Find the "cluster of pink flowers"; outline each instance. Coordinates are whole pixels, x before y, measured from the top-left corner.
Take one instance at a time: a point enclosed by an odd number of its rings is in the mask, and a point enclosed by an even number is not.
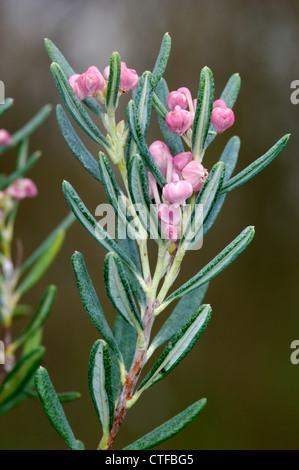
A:
[[[87,96],[91,97],[95,97],[105,91],[109,77],[110,67],[109,65],[104,69],[103,76],[96,66],[91,66],[82,75],[76,74],[72,75],[69,79],[69,82],[76,94],[76,95],[80,101],[84,100]],[[137,87],[138,83],[138,75],[136,71],[128,68],[125,62],[121,62],[121,72],[119,90],[121,93],[125,93]]]
[[[25,198],[32,198],[36,196],[37,196],[38,192],[37,188],[35,184],[31,179],[27,178],[19,178],[11,185],[4,191],[4,193],[10,196],[15,201],[24,199]]]
[[[182,87],[175,91],[169,93],[167,103],[169,111],[166,116],[166,124],[171,131],[180,136],[184,135],[192,126],[194,118],[197,102],[197,100],[193,100],[189,88]],[[235,120],[234,113],[226,104],[223,100],[216,100],[213,106],[213,110],[211,118],[211,122],[218,133],[222,133],[227,129],[233,125]]]
[[[188,198],[195,192],[200,191],[208,175],[208,171],[204,168],[202,164],[193,160],[192,152],[182,152],[173,157],[167,145],[161,141],[154,141],[149,148],[151,154],[157,165],[167,182],[162,191],[163,203],[161,203],[156,181],[152,174],[148,172],[150,197],[158,204],[158,215],[162,222],[162,231],[165,238],[174,242],[180,237],[181,215],[181,211],[180,207],[185,205]]]
[[[12,142],[12,138],[10,133],[5,129],[0,129],[0,146],[7,146],[11,144]]]

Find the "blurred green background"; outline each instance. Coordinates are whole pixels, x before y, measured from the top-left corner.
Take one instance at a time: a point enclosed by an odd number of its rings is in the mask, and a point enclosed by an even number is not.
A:
[[[208,169],[215,162],[229,137],[237,133],[243,141],[237,171],[242,169],[266,151],[285,133],[292,133],[291,140],[281,155],[258,177],[230,194],[216,223],[204,241],[203,250],[189,254],[180,275],[180,282],[189,278],[224,247],[247,225],[256,225],[256,237],[246,252],[212,283],[205,300],[213,306],[213,318],[206,332],[184,362],[164,380],[144,394],[127,416],[116,443],[116,448],[121,448],[171,417],[199,398],[208,397],[208,403],[201,415],[179,435],[162,445],[162,449],[299,449],[299,367],[290,363],[291,341],[299,338],[298,299],[298,248],[299,210],[298,191],[299,107],[290,103],[290,83],[299,78],[299,5],[297,1],[219,0],[201,1],[155,0],[144,2],[136,0],[71,0],[0,0],[0,78],[6,84],[6,96],[15,97],[15,106],[1,121],[1,126],[14,132],[45,103],[57,104],[60,100],[49,73],[49,61],[43,45],[43,37],[49,37],[60,47],[76,71],[81,73],[91,64],[103,70],[112,52],[118,50],[123,60],[140,73],[153,67],[163,34],[168,30],[173,40],[172,54],[165,77],[171,91],[185,85],[196,95],[201,67],[208,65],[214,73],[217,99],[232,72],[239,72],[242,79],[241,92],[235,109],[236,125],[217,139],[207,153],[205,162]],[[69,259],[75,250],[82,251],[104,309],[112,324],[115,314],[104,292],[102,268],[105,252],[77,223],[70,231],[63,249],[56,262],[27,298],[28,303],[37,306],[47,285],[54,282],[58,287],[58,298],[53,312],[46,325],[44,339],[47,350],[45,362],[57,391],[78,390],[82,392],[82,400],[64,406],[77,437],[93,450],[100,440],[100,429],[87,388],[87,369],[89,353],[97,334],[81,306]],[[31,140],[31,150],[41,148],[44,157],[30,174],[39,187],[39,197],[22,203],[15,234],[24,242],[26,256],[67,213],[68,208],[61,191],[61,183],[64,178],[73,184],[92,212],[106,198],[103,190],[80,166],[64,143],[53,114]],[[0,420],[0,449],[64,449],[64,444],[49,424],[39,404],[29,400]],[[2,157],[1,172],[10,171],[15,156],[11,153]],[[154,117],[148,142],[161,138]],[[99,148],[87,140],[89,148],[96,157]]]

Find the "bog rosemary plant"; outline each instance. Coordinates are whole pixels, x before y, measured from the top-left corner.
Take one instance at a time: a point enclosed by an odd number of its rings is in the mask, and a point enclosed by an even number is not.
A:
[[[14,171],[9,175],[1,174],[0,179],[0,322],[2,329],[0,356],[0,416],[9,411],[28,397],[38,399],[34,386],[34,376],[45,354],[45,348],[41,345],[43,326],[52,309],[56,294],[56,287],[52,285],[48,287],[36,311],[23,331],[15,337],[13,327],[18,318],[26,318],[32,314],[32,307],[21,303],[23,297],[40,279],[54,260],[62,245],[66,231],[75,219],[73,213],[69,215],[27,259],[23,260],[23,246],[20,240],[14,241],[14,226],[21,200],[37,196],[37,187],[31,179],[24,177],[37,162],[41,156],[41,152],[35,152],[29,158],[29,137],[44,121],[48,117],[52,106],[46,105],[22,128],[12,135],[5,129],[0,129],[0,156],[17,146],[17,157]],[[0,107],[0,116],[12,107],[14,101],[9,97]],[[77,398],[78,394],[64,394],[61,398],[65,400]]]
[[[233,108],[240,89],[240,77],[236,73],[230,78],[219,99],[214,102],[214,82],[211,70],[205,66],[201,72],[197,99],[193,100],[190,91],[184,87],[170,93],[163,77],[171,47],[170,35],[165,34],[153,72],[146,71],[140,77],[122,61],[116,51],[102,74],[94,65],[82,74],[76,74],[51,40],[46,40],[46,48],[52,62],[51,73],[64,105],[71,117],[100,148],[97,162],[78,136],[61,105],[56,106],[58,123],[65,141],[81,165],[103,186],[117,218],[117,234],[115,238],[99,224],[69,182],[63,182],[64,195],[75,216],[92,237],[108,251],[104,265],[104,282],[107,294],[117,313],[112,333],[107,322],[86,267],[82,253],[74,252],[72,264],[81,300],[88,316],[102,337],[92,346],[88,371],[90,394],[102,428],[102,438],[98,447],[102,450],[111,449],[126,414],[145,391],[168,375],[188,353],[206,328],[211,316],[211,306],[202,302],[210,280],[223,270],[248,246],[254,235],[254,228],[249,226],[192,278],[173,291],[172,286],[179,273],[181,264],[189,251],[201,247],[201,240],[214,222],[224,202],[227,193],[251,179],[270,163],[286,145],[289,135],[282,137],[268,152],[232,178],[240,147],[240,139],[234,136],[229,140],[218,162],[209,170],[202,166],[207,149],[217,135],[233,125],[235,118]],[[46,370],[41,367],[36,375],[36,387],[49,420],[71,449],[84,449],[83,443],[74,437]],[[206,402],[203,398],[153,431],[125,448],[133,450],[150,448],[161,443],[181,430],[200,413]],[[147,136],[152,110],[156,113],[163,140],[147,145]],[[133,98],[127,103],[127,120],[116,121],[116,111],[119,103],[131,89]],[[161,345],[166,344],[164,351],[156,357],[148,374],[140,380],[143,368]],[[148,250],[150,237],[157,243],[157,261],[153,270]],[[180,298],[166,322],[164,318],[165,309]],[[160,322],[160,331],[151,339],[151,332],[154,321]],[[115,175],[118,171],[123,183],[118,185]],[[97,126],[91,116],[100,121],[101,129]]]

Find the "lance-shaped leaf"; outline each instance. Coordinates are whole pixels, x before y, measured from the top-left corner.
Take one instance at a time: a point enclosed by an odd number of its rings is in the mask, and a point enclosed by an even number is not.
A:
[[[72,75],[76,73],[67,61],[64,56],[54,43],[49,39],[45,38],[45,46],[49,57],[51,61],[57,63],[67,78],[68,79]],[[83,101],[94,114],[102,120],[104,113],[101,107],[94,98],[86,97]]]
[[[49,115],[52,109],[52,105],[45,105],[37,114],[20,129],[12,135],[12,141],[10,145],[6,146],[0,147],[0,155],[2,154],[11,148],[14,147],[24,140],[36,130],[45,120]]]
[[[151,82],[151,73],[147,71],[142,74],[139,80],[137,92],[134,102],[137,107],[138,120],[139,120],[141,132],[145,137],[147,134],[150,121],[153,93],[153,86]]]
[[[29,268],[40,258],[44,256],[55,242],[58,232],[64,232],[74,223],[75,219],[74,215],[70,212],[62,221],[50,234],[38,248],[34,252],[28,259],[24,261],[20,268],[21,275],[25,270]]]
[[[205,144],[208,134],[213,106],[214,94],[214,81],[212,72],[208,67],[204,67],[201,72],[200,78],[199,89],[197,99],[197,105],[194,118],[192,138],[192,151],[194,159],[201,162],[204,154]]]
[[[4,101],[4,103],[0,104],[0,117],[6,113],[13,105],[14,104],[14,100],[11,98],[6,98]]]
[[[34,375],[45,353],[45,348],[39,346],[30,353],[23,358],[19,360],[12,370],[9,372],[0,388],[0,403],[1,405],[17,396],[21,392],[30,381]]]
[[[165,300],[164,307],[177,298],[181,297],[206,283],[216,276],[230,264],[231,264],[238,255],[243,252],[252,240],[255,232],[254,227],[250,226],[241,232],[241,234],[237,237],[222,251],[197,274],[179,288]]]
[[[107,88],[106,102],[106,106],[108,113],[113,113],[116,107],[118,98],[120,80],[121,70],[121,60],[119,55],[117,52],[113,52],[110,59],[110,67],[108,83]]]
[[[71,428],[68,422],[55,390],[46,369],[41,366],[36,373],[35,378],[35,384],[37,392],[47,417],[54,428],[66,443],[70,450],[78,450],[78,444]]]
[[[225,165],[225,171],[224,184],[228,181],[232,174],[235,168],[237,161],[239,153],[241,141],[240,141],[239,137],[235,136],[230,139],[225,147],[220,159]],[[217,199],[209,215],[204,224],[203,234],[204,236],[214,223],[223,205],[226,195],[227,194],[219,194]]]
[[[57,105],[56,111],[57,119],[60,129],[65,141],[72,152],[77,159],[84,168],[97,180],[101,182],[100,172],[96,161],[87,149],[81,140],[76,133],[69,120],[61,105]]]
[[[29,144],[29,139],[27,138],[20,143],[17,158],[16,165],[16,169],[18,169],[18,170],[24,167],[26,164],[28,156]]]
[[[54,260],[59,252],[62,246],[65,236],[65,231],[59,229],[56,233],[48,247],[37,260],[25,278],[18,287],[16,291],[16,296],[20,297],[26,292],[34,286],[38,280],[42,277]]]
[[[171,339],[177,332],[194,314],[199,309],[201,305],[206,292],[208,288],[208,283],[207,283],[182,297],[173,311],[153,340],[148,350],[148,356],[151,356],[154,351],[160,346]]]
[[[199,193],[190,218],[187,224],[183,238],[182,243],[186,240],[189,244],[189,248],[196,242],[201,231],[204,223],[207,219],[217,199],[217,197],[221,190],[225,174],[225,164],[222,162],[218,162],[213,167],[202,189]]]
[[[105,444],[107,441],[108,436],[113,424],[114,414],[114,402],[111,381],[111,365],[109,349],[106,343],[102,340],[98,340],[94,344],[90,354],[88,373],[89,390],[100,422],[102,427],[103,436],[101,449],[105,448]]]
[[[158,445],[172,437],[177,434],[187,426],[191,422],[196,418],[206,405],[206,399],[201,399],[190,406],[182,412],[144,436],[133,443],[125,447],[123,450],[143,450],[150,449]]]
[[[163,352],[153,367],[141,383],[137,390],[137,395],[140,395],[144,391],[162,379],[174,369],[190,351],[206,328],[211,317],[212,310],[210,305],[203,305],[198,310],[185,324],[176,334],[167,345]]]
[[[127,255],[122,251],[120,247],[101,226],[91,214],[86,207],[83,202],[69,182],[63,181],[63,191],[67,201],[76,217],[89,234],[108,251],[114,250],[132,270],[139,281],[143,281],[139,273],[138,275],[138,269]]]
[[[239,74],[237,73],[236,73],[231,76],[224,89],[221,95],[220,99],[222,99],[226,104],[228,108],[232,109],[237,99],[239,92],[241,84],[241,79]],[[208,135],[207,140],[206,138],[205,148],[207,148],[217,135],[217,133],[213,125],[211,123],[210,125],[209,132],[213,131],[216,133],[213,135]]]
[[[184,148],[181,137],[169,130],[166,124],[165,118],[158,113],[157,116],[159,125],[165,142],[168,146],[173,156],[184,151]],[[165,80],[162,78],[159,83],[155,91],[156,96],[160,101],[162,105],[164,105],[166,112],[169,112],[169,109],[167,105],[167,101],[169,93],[169,91]],[[157,112],[156,106],[153,107]],[[155,100],[155,96],[154,94],[153,100]]]
[[[128,123],[134,139],[141,155],[150,171],[151,171],[159,185],[163,187],[167,182],[156,164],[149,150],[140,126],[137,109],[132,99],[128,104],[127,109],[127,113]]]
[[[105,147],[109,147],[109,143],[98,128],[94,123],[86,111],[83,105],[77,97],[72,87],[69,83],[65,75],[57,63],[52,63],[50,67],[51,73],[55,84],[58,90],[64,104],[74,119],[77,123],[84,131],[84,132],[96,142],[105,146]]]
[[[26,174],[36,163],[40,158],[42,154],[40,153],[42,152],[37,151],[31,156],[26,164],[21,168],[20,168],[14,172],[2,181],[0,183],[0,191],[2,191],[5,189],[17,179],[20,178]]]
[[[151,79],[153,88],[156,88],[164,73],[166,68],[170,53],[171,49],[171,38],[169,34],[165,33],[163,37],[158,56],[153,70],[152,77]]]
[[[16,339],[10,346],[7,352],[12,353],[21,345],[27,341],[34,332],[42,327],[50,313],[54,304],[57,290],[55,286],[51,285],[47,289],[37,310],[30,322],[25,329]]]
[[[119,257],[114,253],[111,252],[106,255],[104,266],[104,278],[107,294],[116,309],[130,325],[135,328],[139,335],[143,333],[143,324],[133,297],[123,266]]]
[[[83,306],[92,323],[103,337],[119,360],[123,362],[122,356],[114,337],[107,322],[88,272],[84,260],[83,256],[80,252],[75,252],[72,257],[72,265],[74,272],[78,289]]]
[[[255,176],[273,161],[276,156],[281,152],[286,145],[291,134],[287,134],[280,139],[268,152],[259,158],[254,162],[228,181],[222,188],[222,192],[225,193],[230,191],[245,183]]]
[[[142,159],[139,155],[134,155],[129,164],[128,176],[129,188],[133,203],[136,207],[136,211],[143,226],[154,240],[157,241],[161,238],[158,217],[157,208],[151,202],[148,189],[149,187],[148,179]]]

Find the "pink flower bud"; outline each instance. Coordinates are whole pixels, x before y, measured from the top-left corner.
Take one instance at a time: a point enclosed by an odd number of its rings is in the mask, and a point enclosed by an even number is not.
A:
[[[162,192],[164,199],[175,204],[185,205],[187,199],[191,196],[193,192],[193,188],[191,184],[187,181],[181,180],[180,182],[178,175],[174,173],[173,178],[173,182],[166,184],[163,188]]]
[[[181,220],[181,211],[179,207],[177,205],[173,204],[169,204],[163,203],[165,204],[159,204],[158,209],[158,215],[162,222],[167,223],[165,224],[179,225]]]
[[[224,101],[220,99],[215,101],[214,101],[213,105],[213,109],[216,109],[214,108],[219,107],[223,109],[227,109],[227,105],[226,105],[225,101]]]
[[[177,91],[172,91],[174,92],[169,93],[167,101],[168,108],[172,111],[174,110],[176,106],[178,106],[183,109],[187,109],[188,105],[188,103],[186,95]]]
[[[138,76],[137,72],[133,69],[129,69],[126,64],[125,62],[121,62],[121,72],[119,90],[122,93],[126,93],[131,90],[137,87],[138,85]],[[107,79],[108,82],[110,70],[110,66],[107,66],[104,70],[103,74],[106,81]]]
[[[222,133],[234,124],[235,120],[234,112],[230,109],[228,108],[224,109],[219,107],[215,107],[212,112],[211,121],[212,125],[216,128],[217,133]]]
[[[86,72],[79,76],[77,80],[78,86],[81,90],[87,96],[93,97],[102,90],[105,86],[105,81],[102,75],[99,70],[94,66],[90,66]]]
[[[164,142],[160,141],[155,141],[150,145],[149,150],[158,167],[163,175],[168,181],[172,181],[173,165],[173,159],[169,148]]]
[[[80,76],[79,74],[74,74],[69,77],[69,82],[73,89],[77,97],[80,101],[84,100],[86,97],[86,93],[83,92],[79,86],[77,82],[77,81]]]
[[[17,200],[21,200],[27,197],[31,198],[36,196],[39,193],[35,184],[31,179],[25,178],[21,178],[17,180],[16,180],[14,184],[10,185],[5,191],[5,193],[9,195],[12,199]]]
[[[182,136],[191,126],[193,122],[193,117],[192,113],[186,110],[182,110],[179,106],[176,106],[174,110],[174,111],[169,112],[166,116],[166,122],[167,126],[171,131],[180,136]]]
[[[182,177],[191,184],[194,191],[200,191],[203,185],[206,180],[208,175],[208,171],[203,167],[203,165],[196,161],[190,161],[192,162],[188,163],[182,171]]]
[[[176,227],[172,225],[166,225],[163,229],[163,234],[166,240],[168,240],[174,243],[176,242],[179,236],[178,231]]]
[[[11,144],[12,143],[12,139],[11,135],[8,131],[4,129],[0,129],[0,145],[7,146]]]
[[[173,158],[173,163],[175,167],[177,170],[182,171],[186,165],[190,162],[191,162],[193,157],[191,152],[182,152],[178,154]]]
[[[177,90],[180,93],[184,94],[187,100],[189,108],[189,110],[194,116],[194,110],[192,97],[191,93],[189,89],[185,87],[182,87]]]

